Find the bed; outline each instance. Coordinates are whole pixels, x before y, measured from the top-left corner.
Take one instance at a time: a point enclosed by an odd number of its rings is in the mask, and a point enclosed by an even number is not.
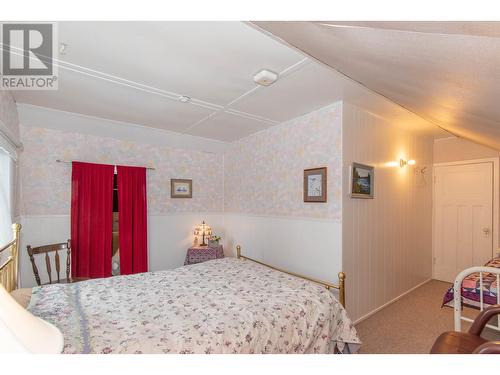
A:
[[[473,322],[472,319],[462,316],[462,311],[464,306],[474,309],[482,310],[486,307],[491,305],[500,304],[499,283],[500,279],[500,256],[491,260],[481,267],[475,267],[469,268],[461,272],[456,278],[453,286],[447,290],[443,298],[442,307],[450,307],[454,308],[455,331],[461,331],[461,321]],[[489,324],[487,326],[492,329],[500,331],[500,320],[496,326]]]
[[[73,284],[55,284],[32,288],[31,296],[22,290],[18,293],[29,299],[28,311],[57,326],[63,334],[65,342],[63,353],[355,353],[361,344],[355,329],[344,308],[334,294],[335,287],[339,289],[339,299],[344,299],[342,287],[283,272],[246,257],[238,250],[239,257],[219,259],[165,271],[89,280]]]

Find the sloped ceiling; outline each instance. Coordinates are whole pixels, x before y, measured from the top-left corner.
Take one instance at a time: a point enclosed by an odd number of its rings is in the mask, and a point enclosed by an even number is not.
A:
[[[384,96],[442,128],[456,135],[496,149],[500,151],[500,22],[343,22],[325,21],[321,22],[253,22],[254,25],[372,90]]]

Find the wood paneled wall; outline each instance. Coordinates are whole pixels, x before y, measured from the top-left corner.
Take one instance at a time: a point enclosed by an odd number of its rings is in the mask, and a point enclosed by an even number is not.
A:
[[[342,266],[347,275],[347,308],[353,320],[358,320],[431,277],[432,245],[432,181],[433,139],[428,135],[407,130],[403,127],[392,124],[353,105],[344,102],[342,125],[343,164],[342,211]],[[350,199],[349,194],[350,165],[352,161],[375,166],[375,199]],[[402,168],[395,166],[389,167],[385,163],[401,159],[416,159],[416,165]],[[423,175],[416,172],[420,167],[428,167]]]

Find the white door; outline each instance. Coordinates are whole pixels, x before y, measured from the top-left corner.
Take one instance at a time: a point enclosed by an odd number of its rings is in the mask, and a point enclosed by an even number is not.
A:
[[[492,220],[493,194],[493,163],[489,162],[444,166],[435,166],[434,172],[434,279],[452,282],[460,271],[473,266],[480,266],[492,258],[493,248]]]

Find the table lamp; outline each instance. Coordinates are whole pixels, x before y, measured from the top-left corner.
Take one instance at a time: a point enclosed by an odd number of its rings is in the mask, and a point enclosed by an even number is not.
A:
[[[207,246],[207,243],[205,243],[205,236],[210,236],[212,233],[212,229],[203,221],[201,225],[196,226],[194,233],[195,236],[202,236],[202,243],[198,246]]]
[[[30,353],[53,354],[62,353],[64,341],[62,333],[53,325],[35,316],[18,304],[10,294],[0,284],[0,354],[13,353]]]

